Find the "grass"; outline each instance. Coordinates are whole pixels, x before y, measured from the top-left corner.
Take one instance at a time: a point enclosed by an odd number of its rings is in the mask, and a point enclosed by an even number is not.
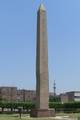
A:
[[[47,118],[30,118],[30,117],[26,115],[22,115],[21,119],[20,118],[18,114],[8,115],[4,114],[6,115],[2,114],[0,114],[0,120],[54,120],[55,119]]]
[[[54,118],[30,118],[29,116],[25,114],[24,116],[23,114],[21,119],[20,119],[19,114],[12,114],[8,115],[4,114],[0,114],[0,120],[55,120]],[[70,116],[70,118],[73,118],[69,120],[80,120],[80,114],[76,113],[77,114],[58,114],[58,116]],[[57,120],[59,119],[55,119]],[[76,119],[77,118],[79,119]],[[62,120],[62,119],[61,118],[61,120]]]
[[[22,118],[20,119],[19,114],[0,114],[0,120],[21,120],[21,119],[24,120],[29,120],[27,118],[29,117],[26,115],[22,115]]]
[[[0,120],[53,120],[55,119],[49,118],[30,118],[30,117],[26,115],[22,115],[21,119],[20,118],[18,114],[8,115],[0,114]]]

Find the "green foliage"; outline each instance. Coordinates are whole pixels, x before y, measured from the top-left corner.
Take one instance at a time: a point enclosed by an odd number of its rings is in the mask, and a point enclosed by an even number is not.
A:
[[[24,103],[23,104],[23,109],[30,109],[35,108],[35,104],[31,102],[26,102]]]
[[[56,97],[52,96],[49,96],[49,102],[61,102],[61,100],[59,96],[54,96]]]
[[[49,105],[50,108],[55,108],[55,109],[59,108],[63,108],[63,104],[62,104],[59,102],[50,102]]]
[[[33,109],[35,106],[35,104],[31,102],[0,102],[0,108],[2,108],[2,112],[4,112],[4,108],[11,109],[11,112],[13,112],[13,109],[17,109],[18,110],[21,106],[22,109],[26,109],[27,111]]]
[[[63,104],[60,102],[50,102],[49,105],[50,108],[53,108],[57,111],[72,112],[80,112],[80,102],[75,102],[63,103]]]
[[[80,102],[76,102],[64,103],[63,104],[60,102],[49,102],[49,107],[52,108],[53,108],[57,111],[70,112],[80,112]],[[20,107],[24,110],[27,110],[28,111],[34,108],[35,108],[35,104],[31,102],[0,102],[0,108],[2,108],[2,112],[4,112],[4,108],[11,109],[11,112],[15,112],[13,110],[17,109],[17,111]]]

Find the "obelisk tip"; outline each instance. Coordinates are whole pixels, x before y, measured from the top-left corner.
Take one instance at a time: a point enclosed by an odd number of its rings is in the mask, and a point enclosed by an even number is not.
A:
[[[39,9],[40,10],[45,11],[46,10],[43,3],[41,3]]]

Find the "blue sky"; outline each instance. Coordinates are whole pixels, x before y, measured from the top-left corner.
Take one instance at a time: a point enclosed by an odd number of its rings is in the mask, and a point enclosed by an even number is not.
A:
[[[1,0],[0,3],[0,86],[17,86],[18,88],[31,89],[35,89],[36,83],[35,71],[36,41],[36,33],[37,9],[41,2],[41,0]],[[80,0],[44,0],[43,2],[46,7],[47,13],[47,18],[48,38],[48,43],[49,63],[49,81],[50,91],[53,91],[53,86],[54,78],[56,81],[57,93],[63,92],[67,91],[80,90]]]

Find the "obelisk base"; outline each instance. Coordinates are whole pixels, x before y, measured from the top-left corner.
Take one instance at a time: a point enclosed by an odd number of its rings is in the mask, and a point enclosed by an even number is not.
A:
[[[30,115],[32,117],[54,117],[55,115],[55,110],[53,109],[48,109],[50,110],[46,109],[32,109]]]

